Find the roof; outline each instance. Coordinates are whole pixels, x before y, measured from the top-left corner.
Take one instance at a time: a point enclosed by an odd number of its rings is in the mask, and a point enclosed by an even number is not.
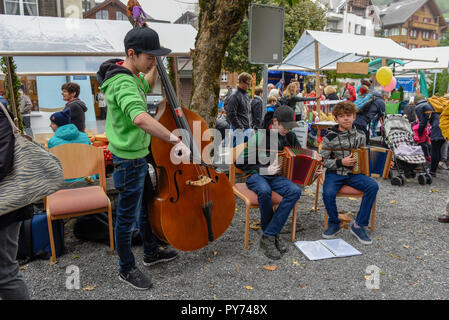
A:
[[[388,38],[383,38],[326,32],[306,30],[302,35],[295,47],[283,61],[282,67],[286,65],[291,68],[296,67],[297,70],[315,70],[315,47],[314,43],[318,42],[319,64],[319,70],[335,70],[337,62],[356,62],[366,57],[376,58],[399,59],[409,61],[417,60],[434,61],[436,56],[418,57],[411,51],[405,48]]]
[[[404,23],[419,9],[426,3],[435,14],[440,17],[440,26],[448,28],[444,18],[434,0],[404,0],[406,1],[394,2],[388,5],[379,6],[380,12],[381,21],[384,26],[396,25]]]
[[[434,56],[438,57],[438,63],[421,62],[417,61],[406,64],[404,67],[398,68],[398,70],[419,70],[442,69],[448,69],[449,65],[449,47],[433,47],[429,48],[420,48],[412,49],[412,52],[418,56],[423,57],[430,56]]]
[[[0,22],[0,56],[14,56],[18,67],[18,72],[30,74],[58,73],[89,74],[96,73],[100,64],[109,57],[124,57],[125,53],[123,41],[126,34],[132,27],[129,21],[84,19],[72,19],[52,17],[2,15]],[[194,48],[197,31],[189,24],[148,23],[149,27],[155,30],[159,35],[161,45],[172,50],[170,56],[189,56],[190,50]]]
[[[15,56],[19,55],[36,56],[40,55],[67,56],[124,56],[124,47],[123,40],[126,34],[132,27],[129,21],[86,19],[71,19],[55,17],[3,15],[0,21],[0,55],[10,55]],[[173,56],[188,56],[194,47],[197,32],[190,24],[177,24],[155,23],[149,22],[149,27],[155,30],[159,35],[161,45],[171,49]]]

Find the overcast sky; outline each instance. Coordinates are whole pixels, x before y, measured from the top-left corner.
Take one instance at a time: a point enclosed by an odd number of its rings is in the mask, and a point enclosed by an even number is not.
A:
[[[172,22],[181,16],[185,11],[194,11],[194,3],[198,3],[198,0],[139,0],[139,2],[146,13],[156,19],[163,20],[167,20]],[[126,6],[128,0],[121,0]]]

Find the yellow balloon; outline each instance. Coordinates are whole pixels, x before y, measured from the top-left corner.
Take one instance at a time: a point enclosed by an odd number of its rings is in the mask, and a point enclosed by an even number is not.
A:
[[[377,81],[383,86],[387,86],[391,81],[393,77],[393,75],[392,71],[389,67],[383,66],[377,71],[376,76]]]

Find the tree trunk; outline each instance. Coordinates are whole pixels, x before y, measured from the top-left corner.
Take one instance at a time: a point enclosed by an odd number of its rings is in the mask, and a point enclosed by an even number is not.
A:
[[[238,31],[243,20],[248,11],[248,7],[252,0],[200,0],[199,28],[195,45],[195,49],[192,55],[193,64],[192,89],[192,95],[190,108],[204,118],[209,127],[214,126],[217,112],[219,89],[219,78],[222,68],[222,60],[229,42],[233,35]]]

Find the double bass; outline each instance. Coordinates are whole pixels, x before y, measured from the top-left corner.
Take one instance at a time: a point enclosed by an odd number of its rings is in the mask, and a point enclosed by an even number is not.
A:
[[[235,212],[235,199],[231,185],[225,173],[216,171],[207,157],[202,156],[211,144],[213,137],[209,134],[207,125],[202,118],[191,110],[181,107],[179,101],[160,57],[157,57],[157,68],[166,96],[166,104],[162,103],[154,118],[176,135],[180,136],[183,142],[191,149],[191,162],[178,164],[172,163],[170,155],[173,145],[153,136],[151,142],[152,163],[156,170],[157,176],[157,186],[156,195],[148,201],[147,209],[151,226],[156,236],[181,251],[191,251],[199,249],[216,239],[224,233],[231,223]]]

